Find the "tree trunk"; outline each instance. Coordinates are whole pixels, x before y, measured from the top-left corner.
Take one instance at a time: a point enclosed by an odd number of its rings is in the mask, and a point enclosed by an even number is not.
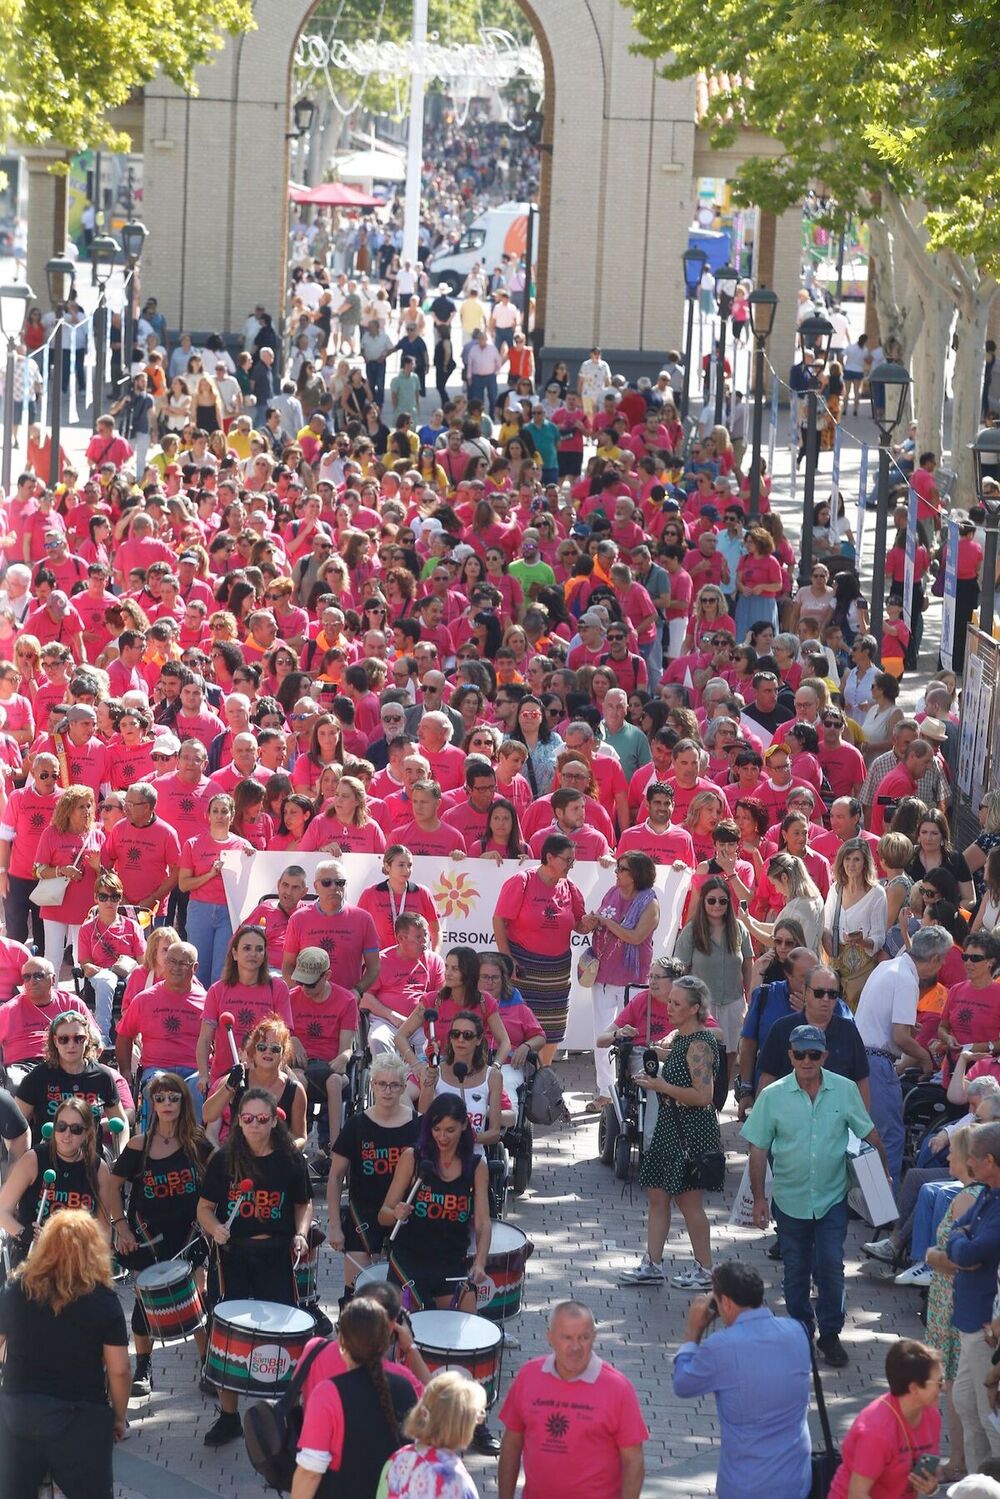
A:
[[[984,288],[963,290],[960,295],[957,331],[957,347],[954,370],[950,467],[958,474],[953,498],[959,506],[966,509],[976,502],[974,461],[969,445],[975,441],[980,423],[983,353],[990,308],[1000,289],[992,279],[988,279]]]
[[[917,423],[917,452],[932,451],[939,456],[944,448],[944,418],[945,372],[955,311],[953,302],[930,282],[917,282],[917,292],[923,311],[923,324],[914,352],[912,373]]]
[[[879,210],[869,223],[870,253],[876,259],[875,302],[878,317],[881,346],[885,351],[894,342],[899,345],[901,362],[909,367],[923,324],[924,317],[923,306],[917,294],[913,266],[905,256],[892,231],[893,212],[891,204],[880,204]],[[908,396],[903,419],[909,421],[912,397]]]

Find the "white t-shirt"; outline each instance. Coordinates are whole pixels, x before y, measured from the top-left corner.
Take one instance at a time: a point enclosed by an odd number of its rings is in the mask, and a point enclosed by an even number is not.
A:
[[[856,342],[851,342],[846,347],[844,352],[843,363],[845,371],[856,373],[862,372],[869,352]]]
[[[916,1024],[919,983],[916,967],[910,955],[904,952],[888,962],[878,965],[864,985],[855,1014],[855,1021],[864,1046],[890,1051],[895,1057],[899,1055],[899,1049],[892,1039],[893,1024],[912,1026]]]
[[[579,372],[582,383],[581,394],[592,400],[600,400],[606,388],[610,387],[612,377],[609,365],[603,360],[588,359],[582,363]]]

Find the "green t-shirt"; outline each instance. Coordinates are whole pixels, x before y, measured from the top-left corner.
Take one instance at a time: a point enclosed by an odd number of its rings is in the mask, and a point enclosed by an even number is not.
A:
[[[531,564],[524,559],[518,558],[510,564],[508,569],[509,575],[515,577],[526,594],[532,586],[551,586],[555,584],[555,575],[551,567],[546,563],[540,560]]]

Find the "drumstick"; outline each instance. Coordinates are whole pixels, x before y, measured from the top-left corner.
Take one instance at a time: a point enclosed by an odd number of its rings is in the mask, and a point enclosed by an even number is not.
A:
[[[235,1016],[230,1012],[226,1011],[219,1014],[219,1023],[227,1034],[232,1056],[233,1066],[241,1066],[239,1053],[236,1045],[233,1028],[235,1023]]]
[[[433,1027],[438,1018],[438,1010],[433,1007],[429,1007],[424,1010],[423,1019],[423,1028],[427,1039],[425,1046],[425,1058],[430,1066],[435,1068],[439,1065],[440,1055],[440,1047],[434,1035]]]
[[[43,1189],[36,1212],[35,1227],[39,1226],[48,1206],[47,1193]],[[50,1168],[43,1172],[42,1180],[45,1187],[53,1186],[57,1179],[57,1173]]]
[[[360,1271],[367,1270],[370,1266],[361,1264],[354,1256],[345,1250],[344,1253],[344,1258],[349,1261]]]
[[[422,1184],[422,1173],[424,1165],[424,1161],[419,1161],[416,1165],[415,1177],[412,1186],[405,1199],[407,1205],[412,1205]],[[391,1244],[406,1220],[397,1220],[390,1233],[387,1243]]]
[[[233,1223],[240,1212],[247,1195],[253,1190],[253,1183],[251,1179],[244,1177],[237,1185],[238,1198],[231,1210],[225,1224],[226,1230],[230,1229]]]
[[[47,1142],[51,1140],[54,1132],[54,1125],[50,1122],[46,1122],[42,1127],[40,1132],[43,1140]]]
[[[120,1138],[126,1129],[125,1121],[117,1117],[113,1117],[104,1121],[111,1136],[111,1142],[114,1159],[118,1159],[121,1149]]]
[[[469,1072],[469,1068],[467,1064],[461,1061],[457,1061],[453,1063],[452,1069],[458,1082],[463,1103],[465,1102],[464,1095],[464,1081]]]

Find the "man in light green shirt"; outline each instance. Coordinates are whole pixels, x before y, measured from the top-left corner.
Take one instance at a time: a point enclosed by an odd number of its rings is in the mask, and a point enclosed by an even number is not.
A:
[[[520,584],[526,599],[534,596],[532,590],[538,587],[549,587],[555,584],[555,575],[551,567],[540,557],[540,538],[538,530],[530,526],[523,533],[519,557],[512,562],[508,569],[509,575],[516,578]]]
[[[630,781],[635,772],[652,759],[649,742],[645,734],[635,725],[627,721],[628,696],[622,688],[612,688],[606,693],[603,704],[604,720],[603,742],[617,752],[626,780]]]
[[[881,1141],[854,1082],[823,1069],[827,1055],[825,1034],[817,1027],[803,1023],[791,1032],[788,1050],[793,1072],[762,1090],[741,1132],[750,1145],[750,1178],[755,1226],[766,1230],[770,1215],[765,1193],[765,1177],[769,1151],[772,1159],[774,1211],[783,1258],[785,1302],[789,1315],[803,1321],[811,1334],[818,1323],[817,1347],[831,1367],[842,1367],[849,1361],[839,1337],[844,1321],[844,1275],[843,1248],[847,1225],[848,1170],[846,1156],[849,1131],[875,1146],[885,1164]],[[815,1320],[810,1295],[813,1277],[818,1289]]]
[[[415,423],[418,415],[420,388],[419,377],[416,372],[415,361],[412,356],[405,355],[402,359],[400,372],[392,380],[390,384],[391,403],[394,416],[409,415]]]

